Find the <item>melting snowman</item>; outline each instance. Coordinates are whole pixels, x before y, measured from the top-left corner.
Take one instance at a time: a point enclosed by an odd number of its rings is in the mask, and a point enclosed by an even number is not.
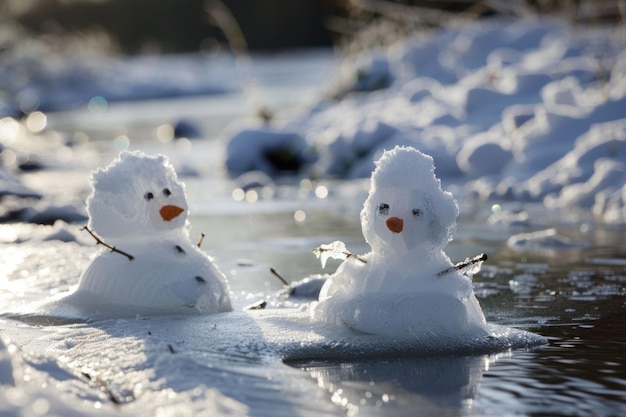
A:
[[[435,176],[433,159],[413,148],[397,147],[390,151],[385,151],[372,174],[370,191],[361,213],[362,232],[372,251],[362,256],[355,256],[345,251],[342,241],[324,247],[328,252],[326,256],[346,259],[320,289],[319,302],[312,306],[311,314],[314,320],[348,327],[361,332],[397,338],[462,337],[481,337],[487,335],[487,326],[483,313],[473,292],[470,273],[454,266],[443,250],[453,236],[459,211],[454,197],[441,189],[440,180]]]
[[[199,313],[213,313],[231,310],[228,285],[224,276],[209,257],[189,240],[187,218],[188,210],[184,186],[177,178],[174,168],[165,156],[148,156],[140,152],[124,152],[105,169],[97,169],[91,179],[92,191],[86,202],[89,219],[87,230],[102,244],[110,249],[103,249],[91,262],[81,277],[78,289],[64,300],[68,303],[91,311],[109,312],[115,315],[194,312]]]

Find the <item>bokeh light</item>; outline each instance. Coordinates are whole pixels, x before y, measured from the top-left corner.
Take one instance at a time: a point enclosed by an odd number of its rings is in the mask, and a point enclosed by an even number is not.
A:
[[[294,213],[294,220],[297,222],[303,222],[306,218],[306,213],[302,210],[296,210]]]
[[[40,100],[39,95],[34,91],[30,90],[26,90],[19,93],[18,98],[18,104],[21,111],[26,114],[33,112],[38,110],[40,105]]]
[[[125,135],[118,135],[113,141],[113,145],[115,149],[120,151],[128,149],[128,148],[130,144],[130,139]]]
[[[20,131],[20,123],[16,120],[10,117],[6,117],[0,120],[0,142],[6,145],[11,145],[17,138]]]
[[[232,191],[232,198],[236,201],[243,201],[245,197],[245,193],[246,194],[244,190],[240,188],[237,188]]]
[[[259,196],[256,190],[247,190],[245,194],[245,200],[250,203],[254,203],[258,201],[259,197]]]
[[[27,129],[34,133],[40,132],[44,130],[47,124],[47,116],[43,113],[39,111],[34,112],[29,114],[26,119],[26,125]]]
[[[161,124],[163,125],[158,126],[156,130],[157,139],[161,142],[166,143],[170,141],[174,138],[174,129],[172,125],[168,124]]]
[[[105,112],[108,108],[108,102],[104,97],[100,96],[95,96],[90,99],[87,107],[90,112],[96,113],[100,113]]]
[[[317,198],[324,199],[328,196],[328,189],[327,187],[322,185],[318,185],[315,189],[315,194]]]

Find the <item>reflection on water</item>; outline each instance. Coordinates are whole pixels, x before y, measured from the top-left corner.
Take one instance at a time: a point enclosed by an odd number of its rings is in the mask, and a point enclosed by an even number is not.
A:
[[[579,323],[564,323],[540,329],[542,333],[552,335],[551,346],[531,352],[518,352],[500,361],[484,375],[476,402],[478,411],[501,409],[511,413],[546,415],[574,415],[613,416],[622,415],[626,405],[626,371],[625,362],[626,332],[623,325],[626,316],[623,311],[591,321]]]
[[[422,416],[460,415],[471,409],[483,373],[496,358],[495,356],[472,356],[468,357],[443,357],[384,359],[360,362],[326,363],[320,362],[293,364],[308,372],[318,381],[318,385],[330,393],[331,401],[347,410],[348,414],[363,416],[372,415],[413,416],[417,413]]]

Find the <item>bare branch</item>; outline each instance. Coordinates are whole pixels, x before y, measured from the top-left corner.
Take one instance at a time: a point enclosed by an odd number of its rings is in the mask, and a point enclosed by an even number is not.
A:
[[[125,252],[120,250],[113,246],[107,244],[86,226],[85,226],[79,230],[84,230],[88,232],[96,241],[96,243],[102,245],[111,250],[111,252],[118,253],[124,256],[126,256],[131,262],[134,258],[135,257]]]
[[[487,255],[483,253],[471,259],[468,259],[444,270],[436,274],[436,277],[441,277],[451,272],[455,271],[459,271],[464,269],[472,265],[477,263],[481,263],[487,260]]]

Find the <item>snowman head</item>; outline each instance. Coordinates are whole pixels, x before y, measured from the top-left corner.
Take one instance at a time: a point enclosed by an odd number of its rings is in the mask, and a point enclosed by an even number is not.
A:
[[[456,218],[459,212],[457,204],[451,193],[442,191],[439,179],[435,177],[433,158],[410,147],[397,147],[390,151],[385,151],[377,163],[371,178],[371,186],[368,197],[361,212],[361,219],[363,234],[375,254],[381,255],[404,256],[409,254],[416,259],[422,259],[434,251],[443,249],[452,238],[456,225]]]
[[[95,171],[91,178],[92,192],[87,200],[87,209],[89,216],[89,226],[102,238],[112,241],[121,238],[126,239],[145,236],[185,227],[188,208],[183,184],[179,182],[175,170],[164,155],[148,156],[140,152],[123,152],[106,168]]]

